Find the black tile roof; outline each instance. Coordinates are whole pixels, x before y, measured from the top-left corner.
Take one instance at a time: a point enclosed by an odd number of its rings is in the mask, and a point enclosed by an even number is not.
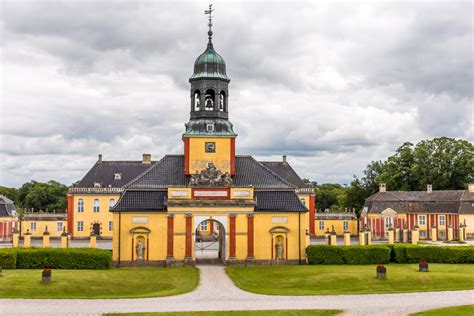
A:
[[[304,188],[309,187],[299,176],[290,165],[287,161],[262,161],[261,163],[268,168],[278,175],[298,188]]]
[[[131,181],[125,187],[131,189],[153,189],[166,188],[170,186],[187,186],[189,182],[189,178],[184,173],[184,155],[167,155],[159,161],[151,168],[147,170]],[[236,156],[236,174],[233,178],[233,182],[235,186],[253,186],[254,188],[275,189],[293,189],[296,187],[250,156]]]
[[[93,188],[95,183],[100,183],[102,188],[112,187],[115,188],[120,188],[146,170],[153,166],[154,162],[151,164],[145,164],[140,161],[102,161],[95,164],[78,184],[74,185],[74,187],[85,188]],[[115,179],[115,173],[121,173],[121,179]]]
[[[257,212],[271,211],[292,212],[305,212],[309,210],[303,205],[298,197],[295,192],[291,191],[255,191],[255,199],[256,203],[255,210]]]
[[[0,217],[8,217],[15,216],[14,213],[15,211],[16,213],[16,208],[13,201],[9,199],[5,196],[4,195],[0,195]]]
[[[385,209],[390,208],[398,212],[415,213],[449,213],[474,214],[474,193],[462,190],[441,190],[428,193],[425,191],[395,191],[379,192],[372,195],[366,199],[364,206],[368,213],[382,213]]]
[[[136,212],[157,212],[166,210],[165,202],[167,195],[167,191],[126,191],[119,200],[116,204],[111,210],[113,212],[119,211]]]

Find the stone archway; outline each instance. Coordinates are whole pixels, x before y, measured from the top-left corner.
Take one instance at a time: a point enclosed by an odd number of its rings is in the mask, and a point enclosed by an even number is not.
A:
[[[226,222],[227,217],[208,217],[196,216],[194,223],[194,256],[197,263],[218,264],[225,263],[227,259],[227,246],[226,227],[223,222]]]

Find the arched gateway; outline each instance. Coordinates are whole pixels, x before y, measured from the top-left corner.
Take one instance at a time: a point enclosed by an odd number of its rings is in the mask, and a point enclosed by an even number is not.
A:
[[[113,235],[114,241],[113,258],[115,265],[130,265],[139,257],[143,264],[172,266],[181,265],[193,265],[205,257],[207,246],[217,251],[219,259],[227,264],[249,264],[298,263],[304,261],[305,249],[309,241],[309,234],[314,231],[314,194],[291,167],[284,156],[283,161],[259,162],[251,156],[239,156],[235,154],[235,145],[237,136],[229,119],[230,93],[225,61],[214,49],[212,39],[213,32],[209,29],[207,48],[195,61],[194,72],[190,79],[190,117],[182,137],[184,148],[184,155],[167,155],[157,162],[150,162],[149,168],[123,186],[120,198],[111,209],[113,213]],[[217,242],[215,232],[210,229],[218,229]],[[134,229],[140,227],[140,236]],[[183,105],[183,111],[189,108]]]
[[[228,258],[227,247],[227,242],[226,230],[227,218],[222,216],[214,217],[210,217],[196,216],[194,219],[194,231],[195,235],[194,242],[194,256],[196,260],[196,263],[225,263]]]

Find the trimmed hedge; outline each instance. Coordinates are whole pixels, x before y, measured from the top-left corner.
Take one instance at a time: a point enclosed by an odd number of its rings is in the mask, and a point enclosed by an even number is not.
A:
[[[397,263],[417,263],[422,260],[426,260],[430,263],[474,263],[474,246],[454,246],[450,247],[444,246],[400,246],[394,248],[398,251]]]
[[[11,250],[12,249],[1,249],[0,252],[0,267],[4,268],[5,269],[14,269],[16,266],[16,261],[17,255],[16,257],[16,252]]]
[[[401,263],[417,263],[422,260],[426,260],[430,263],[474,263],[474,246],[422,246],[406,244],[396,244],[393,245],[346,246],[312,245],[307,247],[306,251],[309,264],[375,264],[392,262]]]
[[[60,269],[108,269],[111,265],[112,255],[111,251],[91,248],[17,248],[8,250],[16,255],[16,263],[15,267],[18,269],[41,269],[45,268]],[[9,252],[2,249],[0,252],[0,258]]]
[[[309,264],[352,264],[356,265],[371,264],[378,264],[390,262],[390,248],[384,245],[356,246],[340,246],[318,245],[312,245],[307,247],[306,251]]]

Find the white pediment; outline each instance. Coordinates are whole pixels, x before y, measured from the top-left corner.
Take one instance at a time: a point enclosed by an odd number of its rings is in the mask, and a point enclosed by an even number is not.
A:
[[[384,216],[391,217],[398,215],[397,214],[397,212],[390,208],[385,209],[381,214]]]

